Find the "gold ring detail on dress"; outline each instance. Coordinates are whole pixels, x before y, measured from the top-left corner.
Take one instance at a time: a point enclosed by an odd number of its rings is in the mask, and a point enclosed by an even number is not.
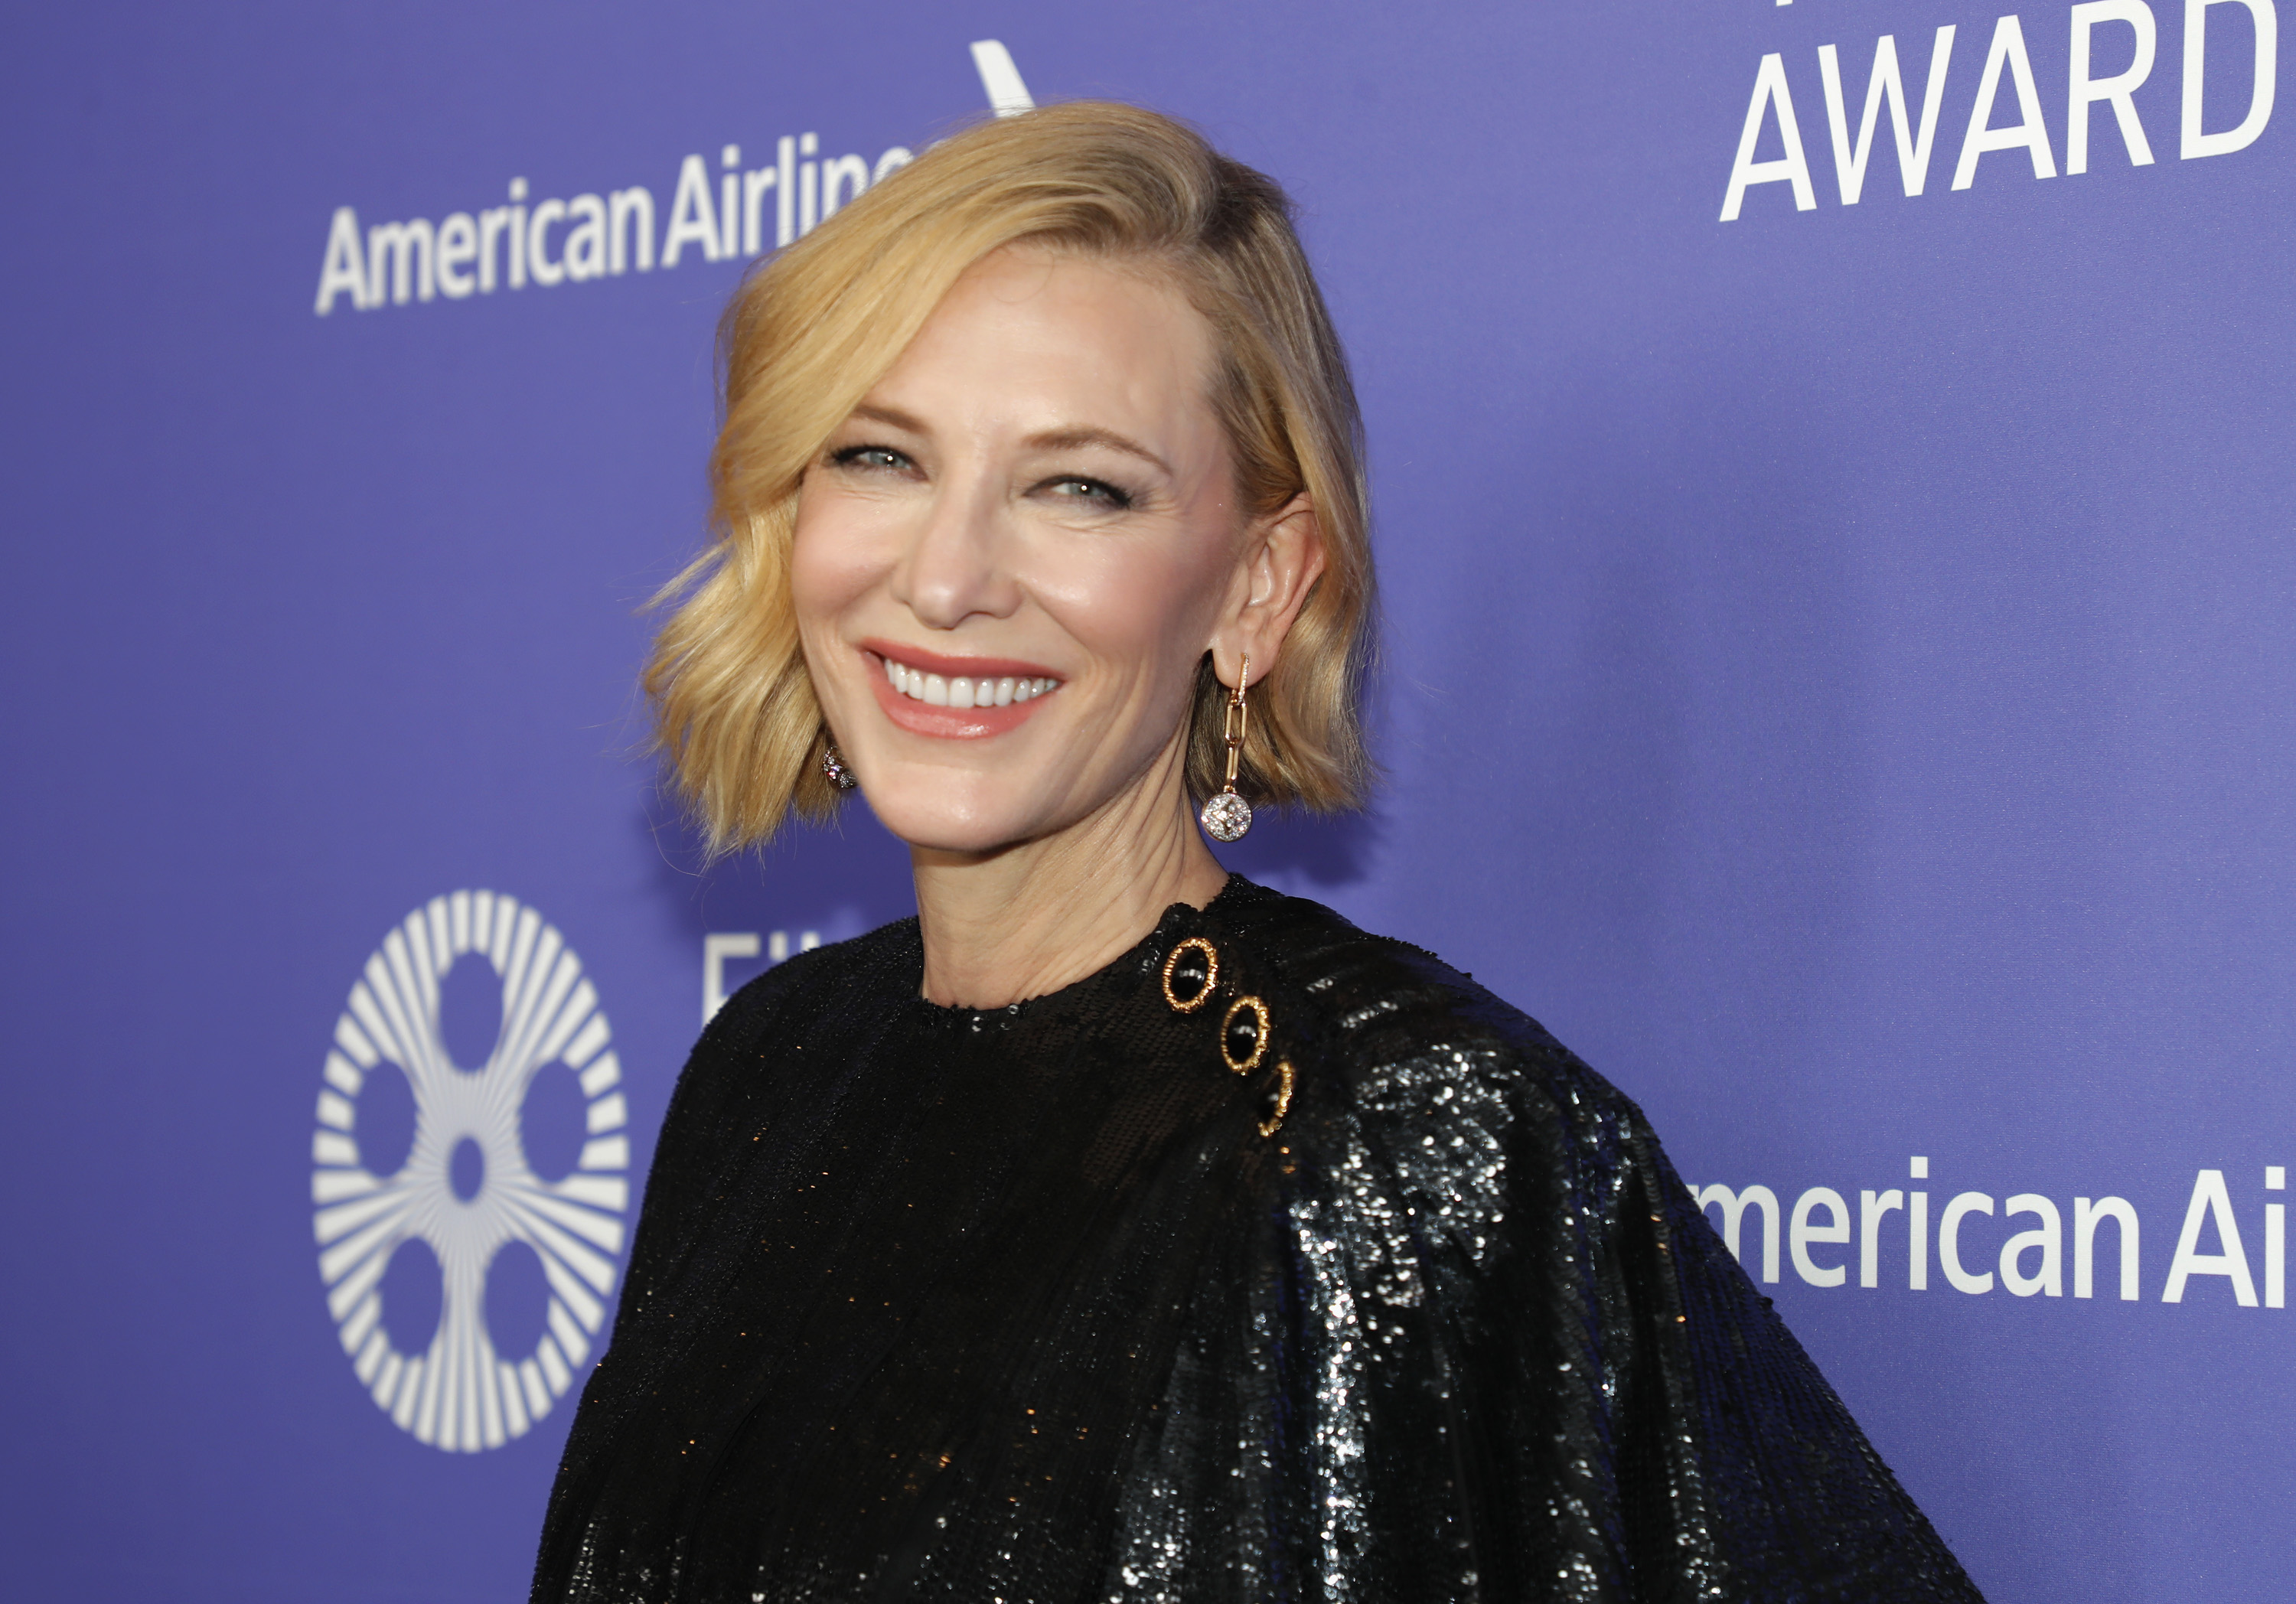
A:
[[[1277,1070],[1280,1079],[1274,1109],[1269,1118],[1258,1124],[1259,1132],[1265,1138],[1272,1138],[1281,1127],[1287,1116],[1292,1103],[1295,1084],[1294,1069],[1287,1060],[1279,1060]]]
[[[1227,1067],[1237,1075],[1248,1075],[1260,1065],[1267,1050],[1272,1032],[1272,1020],[1267,1005],[1257,995],[1245,995],[1232,1003],[1222,1022],[1219,1042],[1221,1054]],[[1249,1056],[1240,1060],[1230,1049],[1229,1039],[1238,1023],[1238,1016],[1248,1010],[1256,1017],[1257,1031]]]
[[[1174,947],[1162,966],[1161,983],[1163,994],[1168,1005],[1177,1012],[1189,1013],[1201,1007],[1211,996],[1218,980],[1219,963],[1217,949],[1206,937],[1195,937],[1184,939]],[[1204,959],[1205,975],[1201,988],[1192,997],[1185,999],[1176,994],[1173,986],[1175,972],[1182,955],[1192,950],[1201,952]]]

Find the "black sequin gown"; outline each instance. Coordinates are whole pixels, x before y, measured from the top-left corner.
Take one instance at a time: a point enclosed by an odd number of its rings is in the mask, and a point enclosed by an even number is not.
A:
[[[914,921],[795,958],[746,986],[708,1028],[680,1082],[661,1134],[610,1350],[586,1387],[549,1507],[533,1597],[550,1603],[767,1604],[857,1599],[1066,1604],[1080,1601],[1968,1600],[1977,1592],[1688,1197],[1637,1109],[1529,1019],[1431,956],[1237,879],[1203,912],[1176,905],[1128,956],[1060,993],[988,1014],[923,1002]],[[1262,1135],[1288,1065],[1295,1090],[1280,1127]]]

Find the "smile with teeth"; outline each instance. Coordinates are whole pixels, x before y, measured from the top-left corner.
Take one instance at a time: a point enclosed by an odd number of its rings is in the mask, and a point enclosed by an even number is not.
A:
[[[1062,682],[1050,677],[946,677],[938,674],[929,674],[887,658],[883,660],[887,677],[894,691],[929,706],[955,708],[1000,707],[1028,701],[1058,688]]]

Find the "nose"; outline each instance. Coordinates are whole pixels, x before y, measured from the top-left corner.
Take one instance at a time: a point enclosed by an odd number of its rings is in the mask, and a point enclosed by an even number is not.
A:
[[[1019,606],[1020,588],[1004,561],[1009,545],[1004,504],[988,479],[969,477],[943,481],[890,577],[890,593],[930,629],[954,630],[971,616],[1007,617]]]

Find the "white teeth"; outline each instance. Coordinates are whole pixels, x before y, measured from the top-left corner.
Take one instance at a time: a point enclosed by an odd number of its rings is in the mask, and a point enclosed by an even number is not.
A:
[[[964,708],[1008,706],[1048,693],[1062,683],[1048,676],[990,678],[951,677],[931,674],[885,658],[884,669],[889,684],[902,696],[931,705]]]

